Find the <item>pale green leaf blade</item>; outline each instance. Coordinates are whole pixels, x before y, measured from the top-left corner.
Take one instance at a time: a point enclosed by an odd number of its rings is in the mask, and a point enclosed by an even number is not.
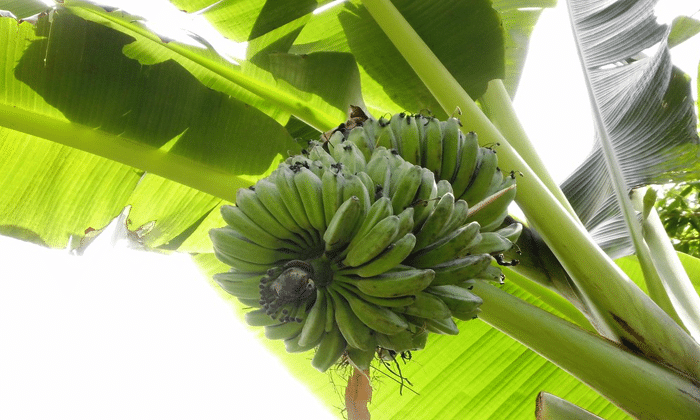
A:
[[[697,154],[699,140],[688,78],[672,65],[667,45],[667,28],[656,23],[653,13],[654,1],[629,2],[577,1],[569,2],[576,41],[588,84],[594,115],[598,115],[596,145],[586,161],[562,184],[562,188],[585,225],[616,256],[631,252],[629,235],[621,223],[619,208],[623,208],[627,225],[631,223],[633,216],[624,194],[631,188],[649,184],[678,181],[698,176]],[[649,56],[639,55],[642,51],[653,46],[656,50]],[[618,208],[614,204],[612,196],[617,196]]]
[[[100,229],[128,204],[141,205],[133,211],[134,220],[140,224],[155,220],[157,227],[147,239],[152,246],[163,245],[191,229],[220,201],[212,195],[235,197],[236,188],[248,186],[275,166],[286,152],[299,149],[284,128],[259,111],[225,95],[207,88],[174,61],[144,66],[120,53],[122,47],[130,42],[130,37],[63,12],[54,16],[53,23],[41,19],[36,27],[7,18],[0,19],[1,54],[0,125],[8,126],[3,131],[3,199],[5,209],[0,217],[3,233],[21,236],[54,247],[66,247],[70,236],[81,237],[87,228]],[[122,163],[112,162],[37,138],[32,135],[63,143]],[[151,184],[151,175],[142,178],[144,170],[172,179]],[[248,147],[251,137],[258,140],[255,149]],[[169,198],[153,204],[153,197]],[[184,182],[195,189],[178,184],[170,180]]]

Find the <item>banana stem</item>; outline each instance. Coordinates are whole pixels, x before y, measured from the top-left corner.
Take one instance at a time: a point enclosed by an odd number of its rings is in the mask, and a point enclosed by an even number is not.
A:
[[[500,143],[499,160],[501,168],[520,171],[524,176],[519,180],[516,201],[533,227],[538,231],[584,295],[584,303],[589,308],[597,330],[605,337],[615,341],[623,342],[696,378],[700,378],[700,348],[697,343],[629,279],[595,243],[588,233],[572,215],[568,212],[464,90],[389,0],[362,0],[366,8],[448,114],[458,106],[466,116],[463,120],[463,131],[476,131],[485,143]]]
[[[480,319],[534,350],[544,357],[601,393],[625,411],[639,419],[651,419],[668,418],[671,412],[675,418],[700,418],[700,391],[699,384],[643,357],[632,353],[609,341],[583,330],[556,316],[516,298],[494,286],[483,282],[477,282],[472,290],[483,299],[482,311],[479,315]]]
[[[511,99],[506,90],[502,80],[497,79],[489,81],[487,90],[479,100],[490,120],[495,126],[510,143],[516,151],[538,176],[549,190],[567,211],[578,220],[578,217],[560,188],[551,176],[526,133],[515,112]]]

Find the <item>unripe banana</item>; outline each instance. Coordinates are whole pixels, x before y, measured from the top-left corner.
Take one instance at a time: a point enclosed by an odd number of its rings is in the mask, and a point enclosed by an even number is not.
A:
[[[348,246],[347,256],[343,261],[344,266],[356,267],[366,263],[381,253],[388,245],[392,243],[399,229],[399,218],[396,216],[389,216],[382,220],[370,229],[368,233],[361,238],[353,247]]]
[[[344,177],[343,175],[331,170],[324,171],[322,178],[322,196],[324,212],[324,219],[326,226],[329,226],[332,219],[344,201],[343,198],[343,191]]]
[[[449,181],[442,179],[443,180],[439,180],[436,184],[437,190],[437,197],[441,197],[446,194],[448,193],[454,195],[451,183]]]
[[[480,225],[476,222],[472,222],[450,233],[431,245],[411,255],[406,261],[409,265],[420,268],[428,268],[463,256],[466,254],[465,250],[469,249],[475,241],[479,241],[479,231]]]
[[[367,233],[378,223],[393,214],[392,211],[391,200],[386,197],[381,197],[372,204],[362,222],[359,228],[352,239],[349,243],[348,248],[353,248],[357,246]]]
[[[237,191],[237,199],[236,207],[242,210],[245,215],[250,219],[255,221],[259,226],[270,234],[278,238],[291,241],[302,247],[308,247],[310,244],[304,237],[287,228],[278,221],[277,217],[273,215],[261,201],[256,191],[242,188]],[[227,211],[222,208],[222,214]]]
[[[313,246],[315,242],[309,232],[299,226],[285,205],[280,192],[275,184],[265,179],[261,179],[255,185],[255,193],[261,202],[273,217],[289,231],[299,234],[309,246]]]
[[[434,278],[435,274],[433,270],[429,269],[411,269],[407,270],[402,270],[392,271],[366,279],[354,279],[343,275],[341,279],[352,284],[364,293],[372,296],[389,298],[413,295],[423,290],[430,285]]]
[[[392,196],[392,205],[394,213],[398,214],[413,203],[415,199],[417,191],[421,184],[422,168],[416,165],[412,165],[400,173],[399,178],[395,186],[395,190],[391,192]]]
[[[210,235],[216,251],[234,258],[256,264],[272,264],[284,260],[293,259],[297,254],[292,251],[283,249],[270,249],[262,247],[243,237],[240,233],[229,227],[224,227],[210,230]]]
[[[413,218],[415,211],[413,207],[409,207],[404,210],[398,214],[399,220],[399,229],[396,236],[398,238],[402,238],[413,231],[414,224],[414,220]]]
[[[361,277],[373,277],[386,272],[400,263],[409,256],[415,244],[415,235],[408,233],[395,242],[390,245],[381,253],[376,257],[365,264],[358,267],[350,268],[339,271],[347,274],[355,274]]]
[[[516,222],[511,223],[511,224],[496,231],[500,236],[505,238],[509,240],[514,243],[517,241],[523,229],[523,224]]]
[[[222,217],[227,224],[233,227],[245,237],[261,246],[271,249],[282,248],[286,248],[300,253],[304,249],[296,242],[284,240],[269,233],[251,219],[237,206],[224,205],[220,208]],[[282,232],[291,238],[291,232],[285,230]]]
[[[506,238],[495,232],[485,232],[481,234],[481,240],[474,245],[467,248],[466,251],[471,254],[493,254],[506,252],[513,246],[512,242]]]
[[[335,288],[347,301],[355,314],[366,326],[375,331],[389,335],[397,334],[408,328],[408,324],[404,318],[387,308],[371,304],[355,295],[343,287]]]
[[[375,125],[376,131],[375,149],[379,147],[383,147],[387,149],[393,149],[396,142],[393,130],[390,126],[388,121],[383,118],[380,118],[376,127]]]
[[[374,143],[369,139],[364,127],[355,127],[348,134],[346,142],[350,142],[356,145],[358,150],[362,153],[365,161],[369,160],[370,157],[374,148]]]
[[[285,340],[293,338],[297,336],[300,332],[303,326],[302,322],[296,322],[292,321],[265,327],[265,337],[271,340]]]
[[[271,318],[264,309],[255,309],[245,313],[244,318],[247,324],[251,326],[268,326],[275,325],[279,324],[279,321]]]
[[[350,291],[363,300],[370,303],[380,306],[390,308],[402,307],[410,305],[415,301],[415,296],[405,296],[389,298],[379,297],[368,295],[362,292],[355,286],[351,283],[358,281],[357,277],[337,275],[337,281],[333,282],[333,287],[341,287]]]
[[[405,160],[415,165],[421,165],[421,157],[420,134],[416,118],[408,115],[400,122],[399,135],[395,137],[401,138],[400,147],[400,153]]]
[[[347,301],[336,291],[331,288],[329,291],[332,297],[334,306],[336,323],[348,344],[353,347],[363,350],[369,350],[375,347],[376,341],[372,334],[372,330],[363,323],[355,314],[350,307]]]
[[[325,372],[329,368],[335,364],[345,351],[347,346],[347,342],[340,331],[337,325],[333,324],[333,328],[323,336],[311,362],[314,367],[321,372]]]
[[[416,299],[411,305],[393,309],[396,311],[411,316],[430,319],[444,319],[450,317],[451,313],[449,309],[441,299],[427,292],[419,292],[415,294]]]
[[[450,335],[458,335],[459,330],[453,319],[450,317],[446,317],[442,319],[425,318],[406,316],[409,321],[420,328],[437,334]]]
[[[490,265],[493,258],[488,254],[475,254],[456,259],[430,267],[435,273],[435,277],[431,285],[443,285],[459,283],[465,280],[474,278],[482,273]]]
[[[315,144],[309,148],[309,159],[320,162],[327,171],[329,169],[338,162],[327,152],[323,148],[320,144]]]
[[[423,167],[421,174],[421,183],[416,194],[414,202],[412,204],[414,208],[414,227],[421,227],[434,208],[437,200],[437,187],[434,174],[429,170]]]
[[[300,333],[297,344],[302,347],[313,344],[315,346],[321,339],[325,329],[327,305],[326,298],[326,292],[321,289],[316,289],[316,301],[309,311],[308,315]]]
[[[468,221],[469,211],[468,204],[463,200],[456,200],[451,214],[449,219],[445,224],[439,235],[442,236],[449,234],[458,228],[465,225]]]
[[[496,152],[491,149],[485,148],[480,148],[479,153],[477,167],[475,170],[469,185],[465,192],[459,198],[463,199],[471,205],[475,204],[484,199],[487,191],[493,180],[497,167],[498,161],[496,156]]]
[[[434,286],[427,289],[429,293],[440,298],[450,310],[453,317],[462,320],[467,320],[472,319],[476,313],[479,306],[483,303],[482,299],[465,288],[458,285],[445,285],[441,286]]]
[[[463,140],[463,136],[460,130],[461,123],[455,118],[451,118],[441,123],[441,127],[443,138],[443,151],[441,168],[440,173],[440,178],[451,182],[455,174],[460,155],[460,151]]]
[[[227,292],[232,295],[242,299],[259,299],[259,281],[266,275],[263,273],[243,273],[235,271],[230,271],[225,273],[218,273],[213,276],[214,280]]]
[[[434,173],[437,178],[440,178],[442,165],[443,150],[442,131],[440,123],[436,118],[430,118],[424,128],[424,135],[422,143],[422,161],[421,165]]]
[[[323,183],[321,179],[309,169],[302,166],[294,176],[295,185],[301,199],[305,213],[312,227],[320,232],[324,232],[326,228],[323,194]]]
[[[340,207],[331,220],[323,236],[323,240],[325,243],[325,251],[330,252],[337,251],[349,243],[362,222],[364,215],[360,200],[354,196],[347,199]]]
[[[457,171],[452,182],[452,187],[454,191],[455,197],[461,198],[471,183],[472,177],[476,168],[480,148],[478,142],[477,136],[473,131],[463,136],[463,143],[460,152],[460,157]]]
[[[392,170],[389,164],[390,153],[385,147],[381,147],[376,149],[366,166],[365,170],[372,180],[374,185],[381,185],[381,192],[383,196],[389,196],[390,183]]]
[[[357,197],[360,201],[361,207],[363,210],[363,214],[366,214],[369,210],[372,201],[365,185],[357,175],[351,174],[345,174],[345,182],[343,188],[343,198],[346,200],[353,196]]]
[[[366,165],[366,161],[364,156],[355,143],[346,141],[339,147],[334,150],[334,157],[342,166],[344,173],[354,174],[363,171]]]
[[[431,213],[416,234],[416,244],[414,250],[417,251],[422,249],[436,241],[440,237],[439,235],[445,225],[451,216],[454,206],[454,196],[448,192],[442,196]]]
[[[378,194],[378,189],[381,190],[381,188],[377,188],[377,186],[368,174],[362,171],[356,174],[365,186],[368,192],[370,201],[370,205],[374,203],[377,198],[382,196],[382,194]]]
[[[379,347],[401,353],[407,351],[413,351],[423,349],[427,342],[428,332],[424,328],[415,332],[406,330],[394,335],[376,334]]]
[[[503,188],[479,202],[473,205],[469,212],[469,221],[477,221],[485,228],[481,230],[488,231],[485,226],[493,226],[498,227],[503,221],[505,217],[504,212],[507,216],[508,207],[515,197],[516,191],[515,177],[510,174],[502,184]]]
[[[362,350],[351,347],[348,347],[345,354],[349,363],[359,370],[364,372],[369,369],[371,363],[374,358],[375,353],[375,349],[373,348],[369,350]]]

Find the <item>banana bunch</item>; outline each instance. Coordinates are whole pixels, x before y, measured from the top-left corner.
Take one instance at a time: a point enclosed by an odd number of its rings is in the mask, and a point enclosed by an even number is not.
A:
[[[509,183],[498,171],[494,153],[462,135],[455,119],[442,124],[436,120],[399,114],[390,120],[368,121],[349,130],[341,127],[322,141],[311,141],[304,154],[288,158],[271,175],[247,189],[238,190],[236,206],[223,206],[220,211],[227,226],[210,231],[216,257],[233,269],[213,276],[222,288],[252,308],[244,317],[251,326],[264,327],[266,338],[284,341],[288,352],[303,352],[316,349],[311,365],[323,372],[342,359],[365,371],[379,350],[405,351],[422,349],[426,345],[428,333],[458,334],[453,318],[464,320],[476,318],[482,300],[469,291],[474,280],[502,281],[502,274],[494,262],[515,243],[522,227],[518,223],[498,230],[500,217],[515,192],[514,176]],[[471,171],[461,172],[461,165],[471,165]],[[469,207],[467,197],[477,204]]]

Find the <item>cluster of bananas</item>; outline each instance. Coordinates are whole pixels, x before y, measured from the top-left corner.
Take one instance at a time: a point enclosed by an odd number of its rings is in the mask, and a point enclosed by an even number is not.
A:
[[[476,318],[482,299],[470,292],[474,280],[502,281],[501,270],[492,263],[494,258],[512,247],[523,227],[516,223],[499,229],[515,192],[515,177],[501,175],[493,150],[478,147],[475,134],[463,135],[455,118],[442,123],[434,119],[400,114],[389,120],[348,121],[319,142],[312,141],[303,154],[286,159],[273,173],[250,188],[238,190],[236,206],[222,206],[221,213],[228,226],[210,231],[216,257],[233,268],[214,277],[221,287],[252,308],[244,317],[251,326],[264,326],[266,338],[284,340],[288,352],[302,352],[317,348],[311,364],[323,372],[343,357],[362,370],[367,369],[377,350],[406,351],[424,348],[428,333],[458,334],[454,318],[466,320]]]

